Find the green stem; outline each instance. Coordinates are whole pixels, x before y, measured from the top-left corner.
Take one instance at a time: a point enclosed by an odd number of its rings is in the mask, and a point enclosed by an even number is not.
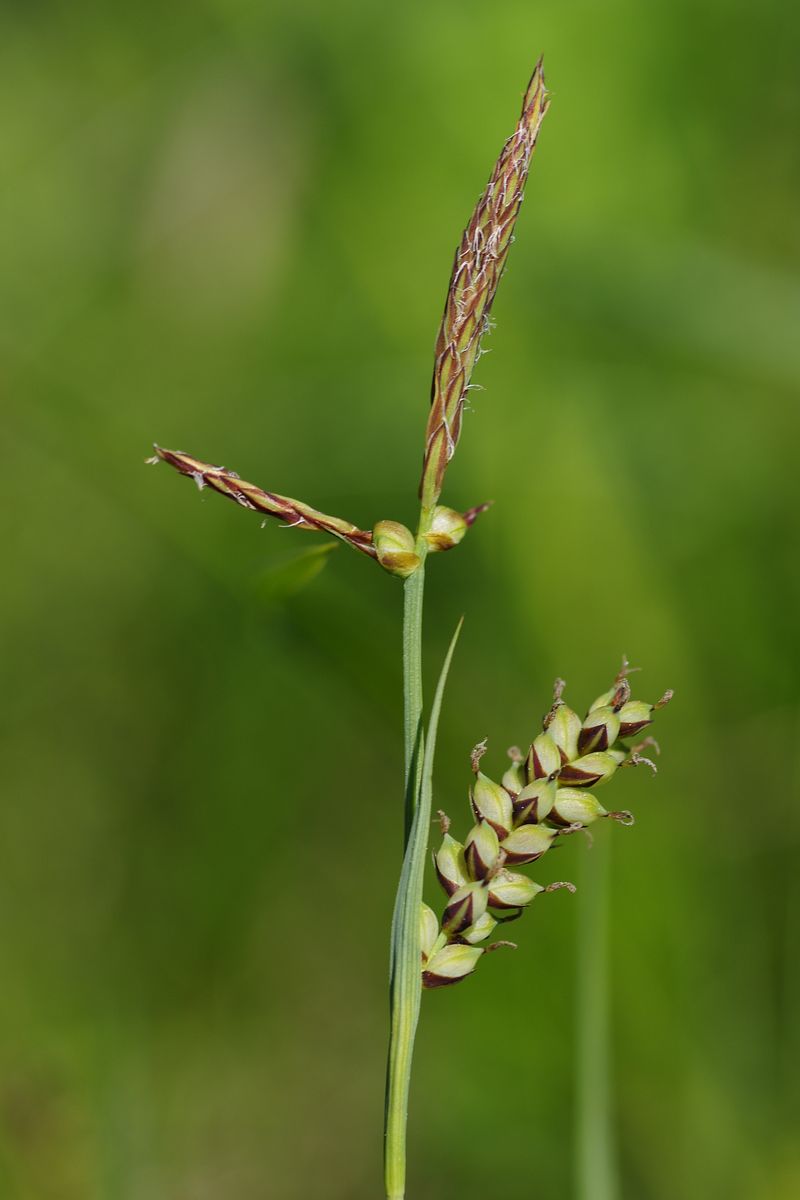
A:
[[[404,595],[403,636],[404,739],[405,760],[405,807],[404,846],[408,841],[418,794],[423,749],[422,742],[423,691],[422,676],[422,634],[425,568],[424,558],[421,565],[406,581]]]
[[[578,1115],[577,1126],[578,1148],[578,1200],[615,1200],[618,1194],[611,1108],[610,1038],[608,965],[609,955],[609,926],[610,840],[603,829],[583,857],[582,880],[579,892],[578,965],[577,993],[578,997]]]
[[[384,1165],[387,1200],[402,1200],[405,1195],[407,1114],[414,1043],[421,999],[419,916],[430,815],[430,796],[426,797],[425,813],[421,788],[424,751],[434,749],[423,745],[422,633],[426,546],[424,535],[430,525],[430,511],[422,510],[416,548],[422,563],[405,584],[403,631],[404,744],[405,750],[405,852],[392,923],[392,951],[390,993],[390,1031],[386,1086]],[[435,735],[433,724],[438,711],[431,716],[431,731]]]

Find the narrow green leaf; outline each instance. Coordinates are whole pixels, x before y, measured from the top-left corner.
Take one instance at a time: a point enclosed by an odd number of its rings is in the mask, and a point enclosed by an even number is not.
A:
[[[424,823],[421,818],[418,823],[424,833],[423,860],[427,846],[427,835],[430,819],[433,784],[432,782],[437,734],[444,691],[456,646],[463,626],[464,618],[461,617],[456,627],[443,664],[437,684],[428,725],[424,754],[420,791],[419,810],[428,805]]]
[[[404,1192],[405,1170],[405,1115],[407,1111],[413,1050],[421,999],[421,952],[419,919],[432,806],[433,772],[437,732],[445,685],[464,618],[459,621],[452,639],[437,683],[426,736],[419,794],[408,838],[393,916],[391,955],[391,1018],[390,1059],[386,1094],[387,1135],[386,1183],[388,1196],[402,1196]]]

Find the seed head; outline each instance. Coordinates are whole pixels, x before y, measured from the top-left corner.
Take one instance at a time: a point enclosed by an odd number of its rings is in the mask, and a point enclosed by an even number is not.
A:
[[[548,778],[536,780],[527,785],[517,796],[513,802],[515,824],[539,823],[547,818],[553,806],[556,792],[556,783],[554,779]]]
[[[450,935],[462,933],[465,929],[474,924],[483,914],[487,909],[488,893],[483,883],[470,883],[459,889],[452,896],[444,911],[442,922],[442,930]]]
[[[579,716],[568,706],[559,700],[545,719],[546,731],[559,750],[562,763],[570,762],[578,756],[578,740],[582,726]]]
[[[420,564],[419,556],[415,553],[415,540],[411,530],[401,523],[389,520],[378,521],[373,530],[373,543],[379,563],[389,572],[404,578],[412,574]]]
[[[440,938],[443,946],[444,938],[440,935],[438,918],[432,909],[426,904],[422,902],[420,917],[420,941],[423,966],[438,947],[437,943]]]
[[[622,739],[628,731],[635,732],[652,721],[654,713],[671,699],[669,691],[655,705],[632,699],[628,677],[632,670],[625,659],[612,687],[596,699],[584,720],[563,701],[564,680],[556,680],[553,704],[544,721],[545,731],[534,739],[526,758],[515,745],[508,751],[511,762],[500,786],[479,769],[488,748],[486,738],[472,749],[471,764],[476,779],[469,798],[477,822],[462,845],[449,835],[449,819],[443,818],[443,842],[435,857],[437,875],[449,899],[439,928],[430,909],[423,916],[423,983],[428,988],[456,982],[474,970],[481,952],[477,945],[491,934],[497,923],[516,920],[539,894],[564,889],[575,891],[572,883],[558,882],[544,887],[518,871],[507,869],[538,861],[559,837],[584,829],[602,819],[630,826],[635,820],[628,811],[609,811],[597,800],[593,789],[609,782],[621,766],[655,765],[640,752],[648,747],[659,748],[651,736],[630,747]],[[455,952],[456,947],[478,949],[478,954],[465,959]],[[486,953],[506,942],[485,946]]]
[[[578,758],[562,767],[559,777],[559,783],[576,787],[589,787],[608,781],[616,771],[620,763],[618,757],[614,752],[603,751],[591,753]]]
[[[592,751],[605,751],[615,742],[620,734],[621,722],[620,717],[611,705],[607,705],[591,710],[585,719],[578,740],[578,749],[581,754],[586,754]]]
[[[452,548],[462,540],[468,529],[468,525],[464,515],[448,507],[437,505],[433,513],[429,532],[425,535],[431,552],[443,551]]]
[[[542,886],[523,874],[502,870],[492,881],[490,886],[489,903],[492,908],[501,909],[518,909],[526,907],[534,898],[544,890]]]
[[[465,843],[464,852],[465,861],[470,875],[473,880],[484,880],[495,869],[500,853],[498,836],[493,826],[486,821],[480,821],[470,832]]]
[[[474,945],[484,940],[489,937],[499,922],[490,913],[484,912],[482,916],[471,926],[458,935],[456,940],[472,945]]]
[[[547,731],[538,736],[531,745],[526,764],[527,778],[529,782],[539,779],[548,777],[558,772],[562,764],[562,759],[557,745],[553,738]]]
[[[464,846],[445,832],[440,849],[435,853],[434,861],[437,874],[440,883],[446,893],[450,896],[469,881],[464,855]]]
[[[423,987],[430,989],[455,984],[472,972],[484,952],[483,948],[460,943],[453,943],[443,947],[428,963],[422,974]]]
[[[371,557],[377,556],[370,532],[359,529],[349,522],[320,512],[302,502],[268,491],[242,480],[236,473],[204,462],[182,452],[167,450],[155,445],[155,455],[149,462],[164,461],[183,475],[193,478],[200,490],[208,487],[243,507],[276,519],[292,527],[326,533],[336,537]]]
[[[513,865],[528,864],[537,860],[549,849],[553,840],[557,835],[555,830],[533,824],[525,824],[512,831],[501,843],[501,848],[505,853],[507,862]]]
[[[670,689],[653,705],[640,701],[629,701],[619,710],[620,724],[620,736],[624,738],[633,736],[641,731],[652,722],[654,711],[664,707],[672,699],[673,693]]]
[[[608,816],[607,810],[599,803],[591,791],[570,787],[558,788],[550,818],[553,823],[568,827],[576,824],[586,826],[600,818]]]
[[[523,763],[517,762],[513,762],[504,773],[502,779],[502,787],[514,797],[522,790],[525,785],[525,776]]]
[[[456,251],[443,317],[436,344],[431,400],[420,492],[424,508],[433,508],[441,492],[445,472],[459,439],[464,404],[483,335],[487,330],[490,311],[508,254],[539,129],[549,103],[540,58],[527,89],[519,122],[505,145]]]
[[[505,789],[478,771],[472,793],[472,805],[477,821],[485,820],[490,823],[501,837],[505,836],[513,825],[513,810],[511,797]]]

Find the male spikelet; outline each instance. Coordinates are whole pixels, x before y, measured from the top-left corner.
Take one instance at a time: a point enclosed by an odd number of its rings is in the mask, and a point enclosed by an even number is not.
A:
[[[184,452],[165,449],[155,444],[154,453],[146,462],[153,464],[163,461],[183,475],[193,479],[200,491],[207,487],[245,508],[275,519],[290,527],[319,532],[333,536],[377,561],[388,572],[405,578],[416,570],[420,560],[416,553],[414,536],[406,526],[391,520],[378,521],[372,531],[360,529],[349,521],[320,512],[304,502],[275,493],[243,480],[236,472],[204,462]],[[427,538],[430,552],[451,549],[459,543],[468,529],[490,505],[484,503],[461,513],[441,505],[435,508]]]
[[[433,508],[440,494],[446,469],[459,439],[463,409],[481,339],[487,329],[490,311],[508,254],[538,133],[549,104],[540,58],[528,86],[518,124],[503,149],[457,249],[436,346],[431,399],[420,491],[423,508]]]
[[[456,547],[487,504],[478,505],[463,513],[438,504],[446,469],[459,439],[463,409],[482,336],[488,328],[490,311],[508,254],[539,129],[549,103],[540,59],[528,84],[518,125],[504,146],[457,249],[437,340],[420,491],[423,514],[420,536],[428,553]],[[395,521],[378,521],[372,530],[363,530],[343,519],[325,514],[302,502],[242,481],[235,472],[204,462],[188,454],[155,446],[155,454],[148,462],[163,461],[195,481],[200,489],[208,487],[241,505],[295,527],[330,534],[375,560],[386,570],[405,579],[416,571],[421,562],[415,537],[407,527]]]
[[[211,465],[182,452],[168,450],[155,445],[155,454],[148,462],[164,461],[183,475],[193,478],[199,489],[208,487],[245,508],[256,511],[294,527],[326,533],[336,537],[358,550],[374,558],[376,553],[371,532],[359,529],[348,521],[322,513],[303,502],[274,493],[242,480],[235,472]]]

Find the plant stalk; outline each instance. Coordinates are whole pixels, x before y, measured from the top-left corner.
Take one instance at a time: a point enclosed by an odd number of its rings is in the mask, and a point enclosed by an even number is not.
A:
[[[422,636],[425,566],[424,558],[419,567],[406,581],[404,588],[403,641],[404,738],[405,796],[404,847],[408,841],[419,791],[423,749],[423,727]]]
[[[577,1105],[578,1177],[577,1193],[579,1200],[617,1200],[618,1190],[613,1134],[610,1056],[609,976],[609,927],[610,839],[601,834],[583,856],[582,879],[579,890],[578,953],[577,994],[578,998]]]
[[[421,981],[419,931],[419,914],[430,818],[430,800],[425,814],[421,812],[421,786],[424,754],[422,660],[422,637],[425,567],[428,545],[424,535],[430,526],[431,510],[422,508],[415,550],[420,558],[420,566],[405,582],[403,624],[403,672],[405,764],[404,859],[393,916],[390,992],[390,1031],[386,1086],[384,1163],[387,1200],[403,1200],[405,1195],[407,1114],[414,1044],[421,1000]]]

